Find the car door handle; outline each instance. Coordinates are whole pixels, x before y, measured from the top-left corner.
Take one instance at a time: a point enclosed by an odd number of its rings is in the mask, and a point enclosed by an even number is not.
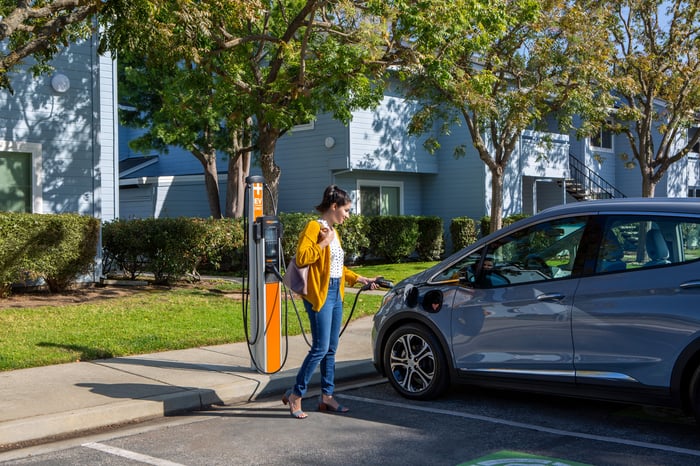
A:
[[[546,293],[544,294],[538,295],[536,299],[539,301],[560,301],[564,299],[565,295],[564,295],[560,293]]]
[[[678,286],[683,289],[700,288],[700,280],[692,280],[683,283]]]

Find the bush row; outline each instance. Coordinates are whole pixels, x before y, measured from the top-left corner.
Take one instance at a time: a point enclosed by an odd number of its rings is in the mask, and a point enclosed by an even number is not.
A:
[[[105,223],[102,227],[103,267],[105,274],[114,271],[133,279],[144,273],[152,273],[156,282],[165,283],[188,276],[197,277],[202,269],[220,269],[240,272],[245,261],[245,222],[241,219],[216,219],[176,218],[120,220]],[[11,284],[42,277],[53,291],[64,289],[82,273],[87,273],[93,265],[99,236],[99,223],[97,219],[73,214],[57,215],[42,215],[2,213],[0,217],[0,294],[9,292]],[[443,222],[438,216],[388,216],[368,217],[353,215],[339,227],[348,264],[372,260],[394,263],[414,259],[425,261],[439,260],[444,254]],[[285,261],[289,261],[294,252],[299,235],[305,224],[319,215],[310,213],[281,213],[280,218],[283,227],[282,246]],[[454,252],[473,243],[479,237],[476,220],[466,217],[452,219],[450,230]],[[479,230],[488,229],[488,218],[483,218]],[[505,225],[517,218],[512,217]]]
[[[242,249],[244,241],[242,221],[238,219],[224,219],[218,220],[182,217],[177,218],[118,220],[105,223],[103,227],[103,267],[106,273],[116,270],[132,279],[145,272],[153,273],[156,283],[167,283],[189,275],[197,276],[202,265],[220,269],[222,263],[232,257]]]
[[[394,263],[409,259],[414,256],[421,260],[430,261],[439,259],[444,251],[443,228],[442,219],[438,217],[410,216],[389,216],[367,217],[360,215],[353,215],[338,227],[342,240],[347,262],[352,263],[373,259]],[[285,260],[289,260],[294,252],[300,233],[308,221],[318,218],[318,214],[302,213],[282,213],[279,218],[284,227],[282,243]]]
[[[245,223],[240,219],[207,220],[192,218],[176,218],[172,219],[151,219],[117,220],[103,224],[103,252],[105,273],[113,271],[133,279],[144,273],[152,273],[156,282],[165,283],[187,276],[197,276],[203,268],[241,271],[247,252],[245,248]],[[413,257],[427,261],[439,259],[444,251],[442,220],[438,217],[400,216],[368,217],[353,215],[339,227],[348,263],[356,263],[370,258],[390,262],[399,262]],[[285,262],[289,261],[294,253],[299,235],[307,222],[316,218],[318,214],[302,213],[281,213],[279,217],[283,228],[281,242]]]
[[[13,284],[26,284],[43,279],[52,292],[65,290],[80,275],[92,270],[97,252],[100,225],[99,220],[91,217],[74,214],[56,214],[48,215],[2,212],[0,216],[0,296],[5,296],[10,292]]]

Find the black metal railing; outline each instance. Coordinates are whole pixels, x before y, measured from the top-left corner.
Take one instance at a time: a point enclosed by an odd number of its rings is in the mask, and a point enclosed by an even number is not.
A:
[[[576,198],[582,200],[600,199],[623,198],[627,196],[584,164],[574,156],[570,154],[569,160],[570,172],[570,178],[567,182],[567,191]]]

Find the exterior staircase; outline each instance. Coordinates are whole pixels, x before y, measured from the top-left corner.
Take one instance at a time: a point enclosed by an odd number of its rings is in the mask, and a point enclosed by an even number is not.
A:
[[[566,190],[570,195],[579,201],[602,199],[621,198],[627,197],[624,194],[572,155],[569,158],[570,177],[559,184],[565,184]]]

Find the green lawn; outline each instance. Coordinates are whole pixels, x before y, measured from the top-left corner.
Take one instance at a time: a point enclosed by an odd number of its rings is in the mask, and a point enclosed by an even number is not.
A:
[[[0,370],[9,370],[55,364],[81,360],[89,360],[244,341],[243,307],[237,293],[229,283],[223,281],[215,286],[219,292],[195,288],[151,289],[131,296],[63,306],[28,308],[8,308],[0,311]],[[354,268],[361,275],[372,277],[380,274],[395,282],[429,266],[434,263],[408,263]],[[380,304],[382,295],[363,293],[359,297],[353,318],[375,314]],[[299,320],[290,301],[283,305],[283,315],[288,323],[288,335],[294,335],[300,332]],[[349,314],[356,296],[346,294],[345,315]],[[303,324],[307,321],[301,300],[295,300]]]

